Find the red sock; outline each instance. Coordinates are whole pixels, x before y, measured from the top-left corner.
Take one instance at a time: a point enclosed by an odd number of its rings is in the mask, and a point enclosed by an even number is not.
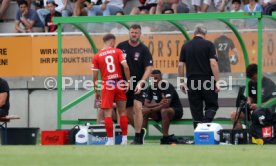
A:
[[[124,136],[128,134],[128,120],[127,116],[123,115],[124,116],[120,116],[120,127],[122,131],[122,135]]]
[[[113,137],[113,122],[111,117],[106,117],[105,120],[105,125],[107,136],[108,137]]]

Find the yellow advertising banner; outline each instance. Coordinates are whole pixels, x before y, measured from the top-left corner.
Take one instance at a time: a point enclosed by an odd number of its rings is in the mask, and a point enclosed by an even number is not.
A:
[[[81,36],[64,36],[62,42],[63,46],[62,51],[62,60],[63,64],[62,69],[64,75],[84,75],[91,74],[90,65],[93,55],[93,50],[90,46],[86,38]],[[46,37],[35,37],[33,40],[33,50],[32,48],[33,56],[33,75],[39,76],[52,75],[57,75],[57,50],[58,52],[57,43],[57,36],[48,36]]]
[[[57,36],[38,36],[32,37],[4,37],[0,38],[0,76],[53,76],[57,75]],[[181,47],[186,40],[182,34],[155,34],[153,35],[143,35],[141,39],[143,42],[149,49],[153,56],[154,68],[159,69],[164,73],[177,73],[177,70]],[[62,41],[62,71],[63,75],[91,75],[90,65],[94,54],[93,50],[85,36],[79,35],[63,36]],[[274,48],[276,37],[274,33],[264,32],[263,35],[263,70],[266,72],[275,72],[276,61],[276,57]],[[250,63],[257,63],[257,32],[243,32],[242,37],[245,43],[248,52]],[[225,35],[232,40],[238,52],[238,63],[231,65],[231,72],[238,73],[245,71],[243,54],[239,42],[232,32]],[[98,49],[102,48],[102,36],[98,35],[98,36],[93,35],[92,38]],[[207,35],[207,39],[213,42],[218,37],[226,34],[218,33],[211,33]],[[118,35],[117,42],[123,41],[127,39],[128,35]],[[230,50],[229,53],[229,57],[235,53]]]
[[[0,40],[0,77],[5,76],[30,76],[32,72],[32,61],[31,56],[32,58],[32,51],[31,53],[32,47],[32,38],[30,37],[1,37]]]

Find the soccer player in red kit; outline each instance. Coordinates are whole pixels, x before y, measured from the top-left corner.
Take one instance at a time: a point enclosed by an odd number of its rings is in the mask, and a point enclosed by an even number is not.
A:
[[[129,85],[128,81],[123,80],[122,71],[122,67],[126,78],[128,80],[130,79],[130,73],[129,68],[121,50],[115,48],[116,39],[113,34],[108,34],[103,37],[104,46],[103,49],[98,52],[93,58],[92,64],[93,76],[94,87],[96,99],[102,101],[101,107],[104,111],[105,117],[104,121],[107,134],[108,138],[106,145],[114,145],[113,128],[112,114],[113,104],[114,100],[116,102],[118,111],[120,116],[120,125],[122,132],[122,144],[127,144],[128,119],[126,115],[126,91]],[[98,73],[100,70],[102,80],[101,83],[101,88],[102,92],[101,96],[97,90],[98,81]]]

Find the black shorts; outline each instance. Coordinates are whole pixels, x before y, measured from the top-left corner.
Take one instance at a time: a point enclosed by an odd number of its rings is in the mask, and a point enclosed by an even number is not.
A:
[[[132,107],[134,103],[134,100],[138,100],[138,101],[142,102],[143,105],[145,98],[145,91],[142,90],[139,94],[134,94],[134,90],[129,90],[126,94],[127,98],[126,107]]]
[[[153,4],[148,4],[144,6],[140,6],[138,7],[140,11],[144,10],[148,10],[149,11],[152,7],[156,7],[158,5],[155,3],[151,3]]]
[[[182,108],[174,107],[169,107],[172,108],[174,110],[175,114],[172,120],[178,120],[182,119],[183,113],[183,109]],[[158,117],[157,121],[161,121],[162,120],[161,116],[161,112],[158,112]]]

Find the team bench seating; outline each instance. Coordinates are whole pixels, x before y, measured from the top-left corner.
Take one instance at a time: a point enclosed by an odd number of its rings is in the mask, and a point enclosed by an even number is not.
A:
[[[2,134],[3,144],[7,144],[8,138],[7,129],[8,131],[7,127],[7,123],[11,121],[12,120],[20,119],[20,117],[15,115],[6,115],[8,116],[0,117],[0,126],[2,130]]]
[[[193,120],[191,119],[181,119],[179,120],[174,120],[169,123],[172,125],[193,125]],[[217,123],[223,125],[231,125],[232,123],[231,119],[229,118],[215,118],[213,121],[213,123]],[[162,131],[161,122],[157,122],[151,119],[149,119],[147,128],[151,125],[155,127],[156,129],[162,133]],[[150,132],[147,132],[147,136],[149,133]],[[149,131],[148,129],[146,130]]]
[[[220,98],[219,101],[219,106],[222,107],[235,107],[236,98]],[[181,119],[179,120],[175,120],[171,121],[170,125],[193,125],[193,120],[191,119]],[[224,125],[231,125],[232,123],[230,117],[225,118],[223,117],[216,117],[213,122],[216,123],[218,123]],[[151,125],[153,126],[162,133],[161,122],[157,122],[151,119],[149,119],[147,128]],[[191,111],[189,109],[189,103],[187,98],[183,98],[182,100],[181,98],[181,102],[185,112],[187,111]],[[92,124],[96,124],[96,119],[78,119],[78,123],[81,124],[89,123]],[[150,132],[147,132],[147,136],[149,133]],[[184,115],[185,117],[185,114]]]
[[[218,103],[219,101],[219,107],[235,107],[236,98],[219,98]],[[225,117],[227,118],[222,117],[218,117],[213,120],[213,123],[218,123],[222,125],[231,125],[232,123],[230,117]],[[175,120],[171,121],[170,124],[173,125],[193,125],[193,120],[191,119],[187,119],[183,118],[185,119]],[[162,133],[162,131],[161,122],[157,122],[151,119],[149,119],[147,128],[151,125],[155,127],[156,129]],[[184,109],[184,112],[189,111],[190,111],[188,99],[186,98],[182,98],[181,101],[182,105]],[[147,132],[147,136],[149,133],[150,132]],[[184,115],[185,117],[185,112]]]

